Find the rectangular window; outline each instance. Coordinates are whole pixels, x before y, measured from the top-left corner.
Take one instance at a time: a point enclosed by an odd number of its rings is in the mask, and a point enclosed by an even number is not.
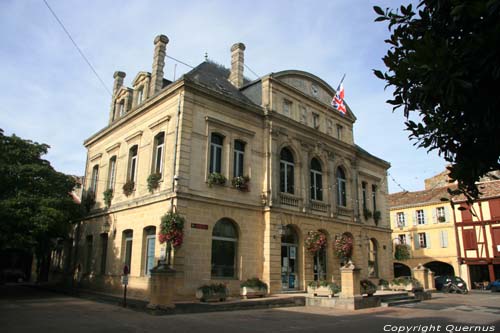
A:
[[[292,102],[289,101],[285,99],[283,102],[283,113],[288,116],[290,116]]]
[[[490,200],[489,201],[489,205],[491,218],[496,220],[500,219],[500,199],[492,199]]]
[[[99,167],[100,166],[96,165],[93,167],[92,174],[90,190],[94,192],[94,194],[95,194],[97,190],[98,180],[98,175]]]
[[[136,145],[130,149],[129,154],[129,165],[128,180],[129,180],[135,183],[136,182],[137,172],[137,162],[138,146]]]
[[[153,173],[156,173],[162,175],[163,166],[163,162],[164,140],[164,133],[162,132],[155,136],[154,143],[154,152],[153,167],[154,165]]]
[[[124,243],[124,266],[125,264],[128,268],[130,273],[131,269],[132,247],[133,241],[133,233],[131,232],[127,232],[125,233],[124,234],[125,238]]]
[[[363,209],[366,210],[367,208],[367,184],[366,182],[362,182],[362,201]]]
[[[464,229],[462,232],[464,247],[465,250],[476,250],[477,248],[477,241],[476,236],[475,229]]]
[[[110,189],[114,189],[116,174],[116,156],[114,156],[110,158],[109,162],[108,181],[107,188]]]
[[[320,125],[320,118],[319,114],[313,113],[312,112],[313,126],[316,129],[318,129]]]
[[[376,185],[372,185],[372,200],[373,212],[374,214],[377,210],[377,204],[376,197],[377,187]]]
[[[236,177],[243,177],[244,157],[245,143],[241,141],[237,140],[235,140],[234,145],[234,157],[233,172],[233,176]]]
[[[152,234],[154,235],[148,235],[146,238],[146,258],[145,271],[145,275],[149,276],[150,274],[150,270],[154,267],[155,261],[155,247],[156,235]]]
[[[210,155],[210,159],[209,172],[212,173],[221,173],[222,148],[223,141],[223,137],[219,134],[213,133],[211,136]]]
[[[119,103],[119,113],[120,117],[125,115],[125,104],[123,100]]]
[[[108,246],[108,234],[104,233],[105,234],[101,234],[101,251],[100,274],[103,275],[106,273],[107,254]]]
[[[417,210],[416,213],[417,223],[418,225],[422,225],[425,224],[425,220],[424,211],[422,210]]]
[[[342,140],[343,134],[343,126],[339,125],[337,125],[337,139]]]
[[[407,239],[405,234],[400,234],[398,235],[399,243],[405,245],[407,244]]]
[[[437,222],[443,223],[446,222],[445,209],[444,207],[437,207],[436,210],[436,214]]]
[[[400,228],[402,228],[406,226],[406,222],[405,213],[403,212],[398,212],[397,215],[397,226]]]
[[[141,104],[143,100],[144,96],[144,88],[142,86],[138,89],[137,94],[137,105]]]
[[[427,240],[426,233],[418,233],[418,237],[419,247],[422,248],[427,248]]]
[[[322,193],[322,173],[319,171],[315,170],[311,170],[310,176],[311,186],[311,199],[321,201],[323,200]]]

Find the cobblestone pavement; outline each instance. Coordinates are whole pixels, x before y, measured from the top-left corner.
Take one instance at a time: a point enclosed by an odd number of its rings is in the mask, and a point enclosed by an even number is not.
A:
[[[374,332],[426,333],[431,332],[500,332],[500,293],[471,293],[467,295],[453,295],[435,294],[434,299],[422,303],[394,308],[381,308],[353,311],[342,311],[325,308],[303,307],[193,314],[162,316],[153,316],[146,313],[134,311],[109,304],[71,297],[21,286],[0,286],[0,332],[29,332],[33,333],[50,332],[213,332],[221,333],[228,332]]]

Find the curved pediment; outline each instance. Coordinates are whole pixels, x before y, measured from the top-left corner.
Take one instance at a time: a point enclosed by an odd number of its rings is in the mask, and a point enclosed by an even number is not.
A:
[[[272,74],[273,78],[277,79],[282,82],[296,89],[326,105],[330,106],[334,110],[331,106],[331,101],[336,92],[328,83],[315,75],[304,71],[294,70],[286,70]],[[345,101],[344,102],[347,107],[348,116],[355,120],[356,118]]]

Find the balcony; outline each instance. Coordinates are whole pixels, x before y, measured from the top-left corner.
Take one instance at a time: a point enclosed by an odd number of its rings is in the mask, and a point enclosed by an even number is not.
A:
[[[284,205],[293,207],[297,207],[301,206],[302,200],[302,198],[300,197],[295,196],[291,194],[285,193],[283,193],[283,192],[279,194],[279,201],[281,205]]]
[[[320,201],[315,200],[311,200],[310,203],[311,210],[313,210],[323,212],[328,212],[330,207],[330,205]]]

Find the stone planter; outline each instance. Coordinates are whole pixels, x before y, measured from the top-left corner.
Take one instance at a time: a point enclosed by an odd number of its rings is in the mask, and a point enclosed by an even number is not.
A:
[[[327,296],[330,298],[334,296],[334,294],[330,289],[328,286],[319,286],[315,288],[308,286],[307,288],[307,292],[312,295],[315,296]]]
[[[196,298],[202,302],[216,301],[221,301],[221,302],[226,300],[228,295],[227,296],[227,291],[225,292],[206,292],[204,293],[202,289],[198,289],[196,292]]]
[[[240,294],[243,299],[245,299],[257,297],[262,297],[266,295],[267,294],[267,290],[266,289],[258,288],[245,287],[241,287],[240,290]]]
[[[400,284],[398,285],[391,283],[390,282],[389,289],[390,289],[394,291],[410,291],[421,290],[422,288],[422,287],[413,283],[408,283],[410,284],[404,285]]]

